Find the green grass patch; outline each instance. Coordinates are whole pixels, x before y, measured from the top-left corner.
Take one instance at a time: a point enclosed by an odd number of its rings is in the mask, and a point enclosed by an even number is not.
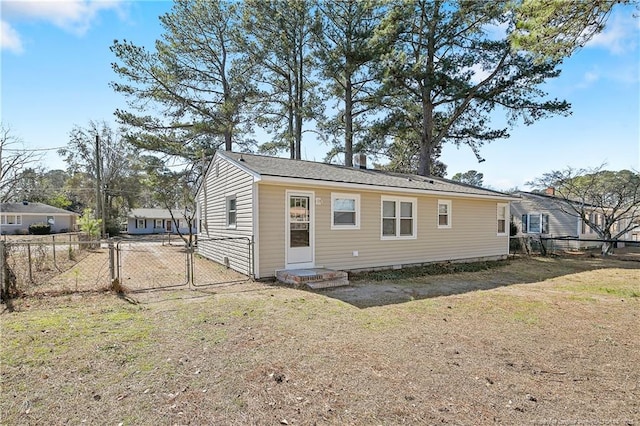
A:
[[[574,284],[562,286],[559,288],[566,290],[582,295],[586,294],[593,295],[606,295],[624,298],[640,298],[640,285],[634,283],[624,282],[610,282],[605,284],[589,282],[589,283]]]
[[[79,356],[88,353],[94,353],[94,355],[119,353],[121,359],[126,362],[136,357],[135,352],[148,341],[152,328],[144,318],[139,308],[122,305],[110,310],[89,312],[81,315],[76,308],[62,308],[54,310],[33,312],[28,315],[19,314],[3,316],[4,337],[6,344],[0,348],[0,363],[11,366],[28,365],[45,365],[55,361],[56,357],[68,355]],[[83,342],[79,351],[77,344]]]

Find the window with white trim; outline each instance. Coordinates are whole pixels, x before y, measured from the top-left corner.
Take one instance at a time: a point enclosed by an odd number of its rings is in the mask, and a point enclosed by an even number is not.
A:
[[[144,219],[136,219],[136,229],[144,229],[146,226],[146,220]]]
[[[522,215],[522,233],[544,234],[548,234],[548,229],[549,215],[540,213],[534,213],[530,214],[526,214]]]
[[[331,196],[331,215],[332,219],[331,226],[331,230],[350,229],[360,229],[360,195],[356,194],[332,193]]]
[[[451,219],[452,209],[452,204],[451,200],[438,200],[438,228],[442,228],[444,229],[452,227]]]
[[[226,223],[228,228],[235,228],[237,220],[237,202],[236,195],[226,196]]]
[[[6,214],[1,216],[1,224],[4,225],[21,225],[22,223],[22,219],[21,215],[16,215]]]
[[[163,220],[161,219],[155,219],[154,222],[154,227],[157,228],[163,228]]]
[[[381,224],[381,235],[382,239],[416,239],[417,200],[414,198],[407,198],[389,197],[383,196],[381,200],[381,213],[382,217]]]
[[[497,206],[497,235],[507,235],[507,218],[508,204],[498,203]]]

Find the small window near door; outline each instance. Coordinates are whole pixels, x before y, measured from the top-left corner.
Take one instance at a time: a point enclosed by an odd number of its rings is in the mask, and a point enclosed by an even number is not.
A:
[[[236,195],[226,196],[226,208],[227,228],[235,228],[237,221],[237,202]]]
[[[350,194],[332,193],[331,198],[332,218],[331,229],[335,230],[346,229],[359,229],[360,225],[360,196],[356,194]]]
[[[507,211],[508,205],[500,203],[497,206],[497,235],[506,235],[507,233],[506,223],[507,215]]]
[[[154,227],[157,228],[163,228],[163,220],[161,219],[155,219],[155,222]]]
[[[438,200],[438,228],[450,228],[452,227],[451,223],[452,203],[450,200]]]

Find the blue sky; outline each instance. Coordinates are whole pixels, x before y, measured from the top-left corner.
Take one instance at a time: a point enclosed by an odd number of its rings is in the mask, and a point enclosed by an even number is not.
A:
[[[109,65],[115,60],[109,49],[115,39],[126,39],[149,48],[161,34],[158,16],[171,10],[171,3],[166,1],[11,1],[1,0],[1,92],[0,119],[30,150],[65,146],[73,125],[86,126],[90,120],[114,122],[113,111],[126,108],[124,97],[110,90],[109,83],[116,78]],[[573,114],[568,117],[556,117],[513,129],[509,139],[492,142],[480,150],[485,162],[479,164],[470,149],[465,147],[445,146],[441,160],[448,164],[448,176],[473,169],[484,173],[485,183],[496,189],[527,188],[525,183],[549,171],[568,167],[594,167],[606,162],[608,170],[640,169],[640,19],[632,17],[639,12],[634,7],[617,7],[609,20],[607,28],[580,51],[563,63],[561,76],[543,87],[553,97],[571,102]],[[307,141],[302,151],[306,159],[321,161],[328,147]],[[45,151],[43,164],[47,169],[64,168],[65,164],[55,151]]]

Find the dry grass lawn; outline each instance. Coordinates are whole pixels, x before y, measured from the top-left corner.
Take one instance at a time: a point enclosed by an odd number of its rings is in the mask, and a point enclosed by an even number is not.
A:
[[[548,424],[640,424],[640,263],[597,259],[533,258],[518,260],[481,272],[393,279],[380,282],[356,281],[354,287],[316,293],[262,283],[246,283],[214,287],[206,291],[161,291],[133,294],[138,304],[107,294],[18,299],[12,312],[2,313],[0,424],[8,424],[233,424],[288,425],[303,424]]]

